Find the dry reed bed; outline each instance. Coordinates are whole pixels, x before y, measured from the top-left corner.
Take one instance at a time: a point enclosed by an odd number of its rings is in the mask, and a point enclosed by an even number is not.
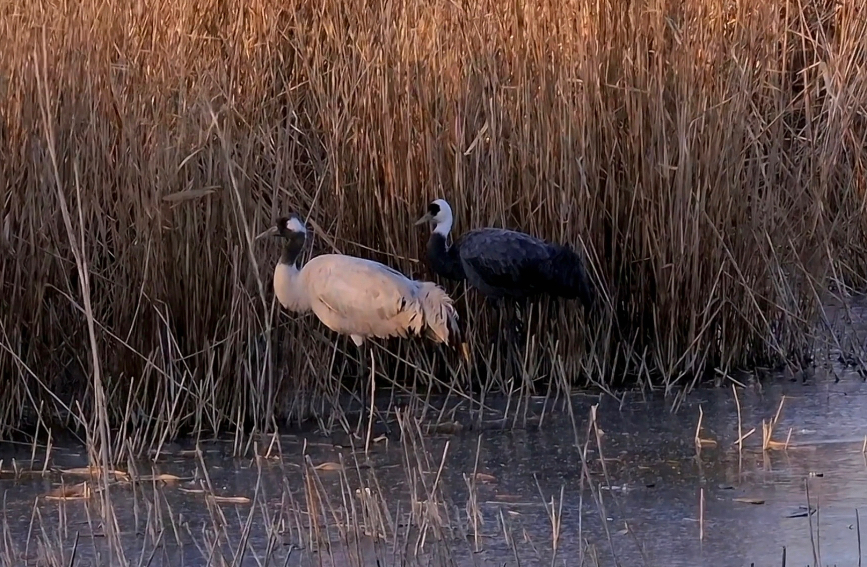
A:
[[[142,0],[127,10],[95,2],[0,5],[0,189],[0,382],[0,426],[7,431],[33,415],[52,423],[128,426],[150,446],[187,431],[272,425],[273,419],[320,414],[336,393],[342,359],[317,321],[279,315],[268,286],[277,246],[253,243],[251,236],[288,208],[308,213],[317,233],[315,248],[375,257],[413,275],[431,276],[420,262],[427,234],[411,225],[431,197],[446,196],[458,212],[457,230],[491,224],[515,227],[572,244],[587,253],[603,292],[603,312],[588,328],[572,305],[536,312],[524,367],[517,381],[474,341],[475,363],[467,366],[421,343],[390,343],[377,353],[377,367],[399,382],[466,384],[466,378],[511,391],[538,375],[549,385],[610,384],[629,376],[647,386],[677,386],[701,377],[705,369],[797,357],[811,337],[811,318],[829,284],[861,284],[865,271],[863,212],[867,13],[857,0],[829,4],[755,0],[633,3],[628,8],[591,2],[363,2],[288,3]],[[476,297],[453,287],[473,338],[493,323]]]

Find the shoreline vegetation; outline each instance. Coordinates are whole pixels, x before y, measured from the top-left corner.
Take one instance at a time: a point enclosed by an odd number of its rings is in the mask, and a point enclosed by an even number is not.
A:
[[[525,314],[528,336],[519,370],[503,367],[502,346],[488,352],[485,337],[500,321],[474,291],[440,281],[456,301],[469,342],[471,361],[420,341],[376,341],[372,367],[395,388],[423,395],[431,387],[461,395],[524,394],[626,385],[677,393],[734,368],[802,364],[824,323],[823,300],[865,284],[865,137],[867,133],[867,6],[857,0],[806,3],[756,0],[634,3],[624,9],[592,2],[361,2],[237,2],[233,0],[142,0],[127,10],[87,0],[76,3],[27,3],[0,7],[0,278],[0,436],[14,435],[28,424],[86,431],[96,461],[109,468],[109,444],[137,453],[184,434],[245,429],[269,432],[276,424],[323,416],[341,394],[341,377],[355,371],[355,349],[311,317],[291,317],[278,308],[270,283],[279,245],[253,240],[281,214],[298,210],[312,227],[313,253],[335,251],[379,260],[412,277],[437,281],[423,259],[428,232],[412,225],[432,198],[446,197],[455,209],[455,235],[479,226],[506,226],[570,245],[586,256],[602,304],[598,317],[585,321],[577,302],[543,302]]]

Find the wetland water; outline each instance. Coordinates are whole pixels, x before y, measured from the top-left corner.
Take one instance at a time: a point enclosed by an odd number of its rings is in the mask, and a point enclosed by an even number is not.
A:
[[[836,381],[817,376],[806,384],[784,379],[738,390],[744,432],[757,428],[737,453],[737,411],[731,387],[696,391],[673,413],[670,400],[628,394],[622,404],[610,397],[577,396],[572,399],[580,444],[586,441],[591,404],[596,403],[604,471],[594,429],[586,456],[595,494],[586,485],[581,499],[582,466],[566,403],[531,399],[526,410],[529,424],[545,411],[544,427],[529,425],[512,430],[483,415],[481,429],[425,431],[423,435],[403,435],[393,420],[390,434],[375,430],[366,459],[363,438],[349,448],[351,436],[283,435],[278,439],[282,458],[234,459],[230,440],[200,443],[210,490],[195,452],[187,445],[167,445],[155,464],[138,462],[132,472],[139,484],[119,483],[110,492],[127,560],[132,565],[231,565],[239,549],[247,550],[236,565],[378,565],[408,564],[437,565],[527,565],[552,563],[552,508],[560,516],[557,565],[601,564],[638,565],[780,565],[784,545],[789,565],[814,565],[813,542],[824,565],[858,565],[856,510],[867,511],[867,457],[861,452],[867,430],[867,385],[853,372]],[[5,473],[0,481],[4,499],[4,565],[68,565],[78,533],[75,565],[111,564],[97,513],[99,499],[46,500],[62,481],[71,486],[83,479],[57,472],[42,475]],[[346,518],[355,516],[357,525],[384,526],[386,541],[376,545],[366,536],[346,546]],[[782,397],[787,397],[773,439],[784,443],[791,429],[788,447],[762,452],[761,421],[773,419]],[[87,466],[80,451],[54,447],[49,464],[55,470]],[[332,541],[331,551],[312,552],[310,506],[320,509],[321,533]],[[5,446],[3,470],[30,467],[30,448]],[[438,519],[426,533],[408,526],[415,490],[416,524],[434,510]],[[700,405],[703,413],[702,438],[717,441],[697,454],[694,440]],[[805,480],[817,512],[808,520],[800,507],[806,505]],[[213,494],[247,500],[212,502],[201,491]],[[172,474],[181,479],[168,482],[146,478],[152,474]],[[700,539],[700,499],[704,490],[704,539]],[[456,421],[470,425],[471,417],[457,409]],[[411,447],[423,441],[429,461]],[[469,514],[478,511],[478,540]],[[372,491],[366,500],[355,490],[363,485]],[[425,508],[424,501],[436,500],[440,506]]]
[[[167,444],[154,459],[115,465],[123,473],[109,492],[123,558],[112,561],[100,512],[104,499],[81,488],[99,486],[80,474],[88,462],[82,450],[56,441],[50,449],[0,443],[0,485],[3,497],[1,565],[164,565],[311,565],[464,565],[554,565],[781,566],[784,547],[787,565],[859,565],[859,514],[867,510],[867,383],[830,347],[807,376],[766,375],[760,388],[749,376],[736,376],[742,433],[755,429],[738,452],[738,407],[729,380],[721,387],[696,390],[673,412],[673,399],[628,392],[621,401],[606,395],[575,395],[569,401],[529,397],[503,421],[504,408],[489,400],[484,412],[462,400],[438,401],[450,417],[438,421],[434,411],[420,412],[417,399],[413,411],[384,414],[369,433],[324,435],[313,430],[256,439],[259,458],[233,458],[234,440],[200,441],[198,454],[193,444]],[[763,452],[762,420],[773,420],[783,398],[783,408],[771,438],[776,443]],[[857,336],[838,346],[854,353],[865,340]],[[702,417],[701,439],[712,440],[697,451],[695,438],[700,412]],[[853,306],[849,322],[867,319]],[[815,514],[806,516],[807,488]],[[594,404],[597,427],[589,427]],[[585,450],[586,470],[578,446]]]

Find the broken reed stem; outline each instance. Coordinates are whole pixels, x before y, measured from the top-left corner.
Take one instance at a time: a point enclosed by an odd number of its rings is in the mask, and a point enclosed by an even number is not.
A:
[[[561,536],[562,526],[562,511],[564,499],[565,485],[561,483],[558,507],[555,513],[553,498],[551,503],[552,513],[552,547],[553,549],[551,563],[551,567],[553,567],[556,563],[556,559],[559,548],[559,541]]]
[[[737,413],[738,433],[738,437],[736,443],[740,454],[742,451],[742,446],[744,438],[742,428],[742,422],[741,409],[737,392],[736,384],[732,384],[732,389],[736,406]]]
[[[699,407],[699,411],[700,413],[694,440],[696,448],[697,453],[701,452],[702,447],[706,446],[713,447],[717,445],[716,441],[712,439],[706,439],[701,437],[700,433],[703,420],[703,410],[700,404]]]
[[[705,502],[704,491],[703,486],[700,490],[700,541],[703,541],[704,535],[704,508]]]
[[[773,419],[769,422],[763,419],[762,423],[763,433],[763,444],[762,442],[763,451],[767,451],[771,449],[780,447],[787,448],[788,446],[788,437],[785,445],[772,440],[774,430],[779,421],[786,397],[782,395],[782,397],[776,413]]]
[[[779,405],[772,422],[772,428],[776,426],[779,421],[783,407],[786,397],[787,396],[783,395],[780,401]]]
[[[472,475],[469,488],[470,503],[470,510],[467,510],[471,513],[474,533],[474,550],[477,552],[481,551],[481,535],[479,529],[479,522],[482,518],[480,509],[478,505],[478,496],[476,484],[478,476],[478,469],[482,440],[482,435],[480,434],[477,440],[477,446]]]
[[[809,488],[809,479],[805,478],[804,482],[805,486],[805,491],[807,503],[807,508],[808,526],[810,534],[810,540],[815,566],[821,565],[818,551],[813,531],[812,512]]]
[[[375,358],[371,349],[370,353],[371,359],[371,367],[369,379],[370,381],[370,398],[367,429],[365,441],[365,454],[368,454],[370,442],[372,434],[372,428],[375,406],[375,370],[376,372]]]
[[[752,428],[736,440],[735,443],[739,445],[740,446],[744,440],[750,437],[756,430],[756,428]]]

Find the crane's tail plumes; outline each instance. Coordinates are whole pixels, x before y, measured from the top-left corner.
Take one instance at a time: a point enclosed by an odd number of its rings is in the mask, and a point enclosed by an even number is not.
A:
[[[438,342],[446,343],[450,346],[455,347],[461,343],[461,334],[458,315],[451,298],[444,289],[431,282],[418,282],[420,287],[418,296],[422,309],[424,317],[425,332],[429,338]]]
[[[595,305],[596,299],[596,291],[587,273],[582,257],[566,246],[557,246],[554,254],[551,259],[542,266],[543,275],[548,281],[551,293],[569,299],[579,298],[588,313]]]

